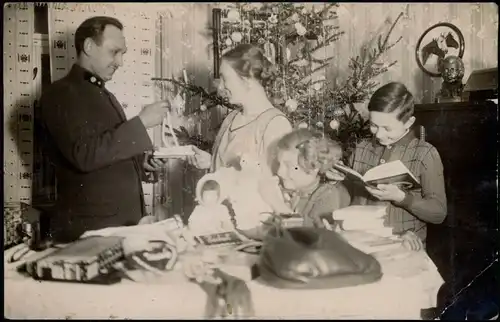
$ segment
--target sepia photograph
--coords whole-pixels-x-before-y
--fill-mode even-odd
[[[184,319],[498,320],[500,311],[498,175],[498,5],[492,2],[379,3],[359,2],[10,2],[3,4],[4,182],[4,316],[9,319],[72,319],[93,320],[126,319]]]

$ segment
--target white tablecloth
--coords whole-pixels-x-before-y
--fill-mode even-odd
[[[198,319],[203,317],[206,300],[205,292],[197,285],[187,281],[181,271],[172,272],[167,281],[157,284],[143,284],[126,281],[110,286],[38,281],[22,276],[16,272],[13,265],[5,261],[5,280],[4,311],[6,317],[23,319],[42,318],[71,318],[94,319],[125,318],[134,319]],[[437,292],[443,281],[436,268],[425,252],[398,251],[397,255],[379,258],[385,275],[379,282],[362,286],[325,290],[279,290],[261,284],[255,281],[247,282],[252,295],[257,318],[326,319],[420,319],[420,309],[435,306]],[[10,254],[8,249],[5,254],[5,259]]]

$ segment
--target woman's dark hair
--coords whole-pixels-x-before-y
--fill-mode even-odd
[[[77,29],[75,33],[75,50],[78,57],[83,50],[84,42],[87,38],[92,38],[97,45],[101,45],[102,41],[102,35],[107,25],[112,25],[116,27],[121,30],[123,30],[123,24],[117,19],[112,17],[104,16],[97,16],[86,19]]]
[[[332,140],[326,137],[321,133],[307,129],[299,129],[285,135],[277,142],[277,151],[287,151],[292,149],[296,149],[299,151],[298,160],[298,164],[304,171],[308,172],[318,169],[320,174],[326,173],[336,163],[342,158],[343,152],[341,144],[337,141]]]
[[[262,49],[254,45],[248,44],[241,44],[226,52],[222,57],[223,60],[228,62],[237,73],[239,76],[249,78],[254,78],[260,81],[264,86],[273,80],[277,74],[277,70],[273,64],[266,58]]]
[[[403,122],[407,122],[414,113],[414,97],[404,84],[397,82],[391,82],[377,89],[370,99],[368,106],[368,112],[376,112],[391,113],[397,110],[397,119]]]

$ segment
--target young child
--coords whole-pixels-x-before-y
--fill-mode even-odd
[[[195,234],[205,234],[230,231],[234,229],[228,210],[225,206],[221,204],[221,192],[219,183],[214,180],[208,180],[204,182],[198,197],[198,204],[189,218],[188,225],[191,232]]]
[[[304,220],[304,226],[324,227],[329,229],[335,224],[332,219],[332,211],[346,207],[350,204],[350,195],[342,183],[333,183],[324,179],[325,172],[341,159],[343,151],[339,142],[333,141],[319,133],[305,129],[298,129],[286,135],[278,142],[276,154],[278,165],[277,173],[284,191],[289,197],[288,203],[292,211],[303,216]]]
[[[419,250],[425,247],[426,231],[426,223],[438,224],[443,222],[447,214],[447,206],[442,161],[436,148],[429,143],[419,139],[412,126],[415,122],[414,111],[414,98],[405,85],[397,82],[391,82],[378,89],[372,96],[368,105],[370,125],[370,129],[373,135],[373,139],[363,141],[358,144],[350,157],[348,166],[362,174],[374,166],[396,160],[401,160],[404,164],[420,181],[422,188],[418,190],[404,191],[396,185],[381,184],[374,188],[351,187],[352,205],[386,205],[388,210],[386,226],[393,228],[393,234],[401,235],[412,250]],[[343,175],[333,170],[328,177],[333,177],[332,172],[336,179],[341,179]]]

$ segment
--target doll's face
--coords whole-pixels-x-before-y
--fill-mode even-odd
[[[219,198],[219,192],[215,190],[208,190],[203,192],[203,204],[207,206],[212,206],[218,204]]]

